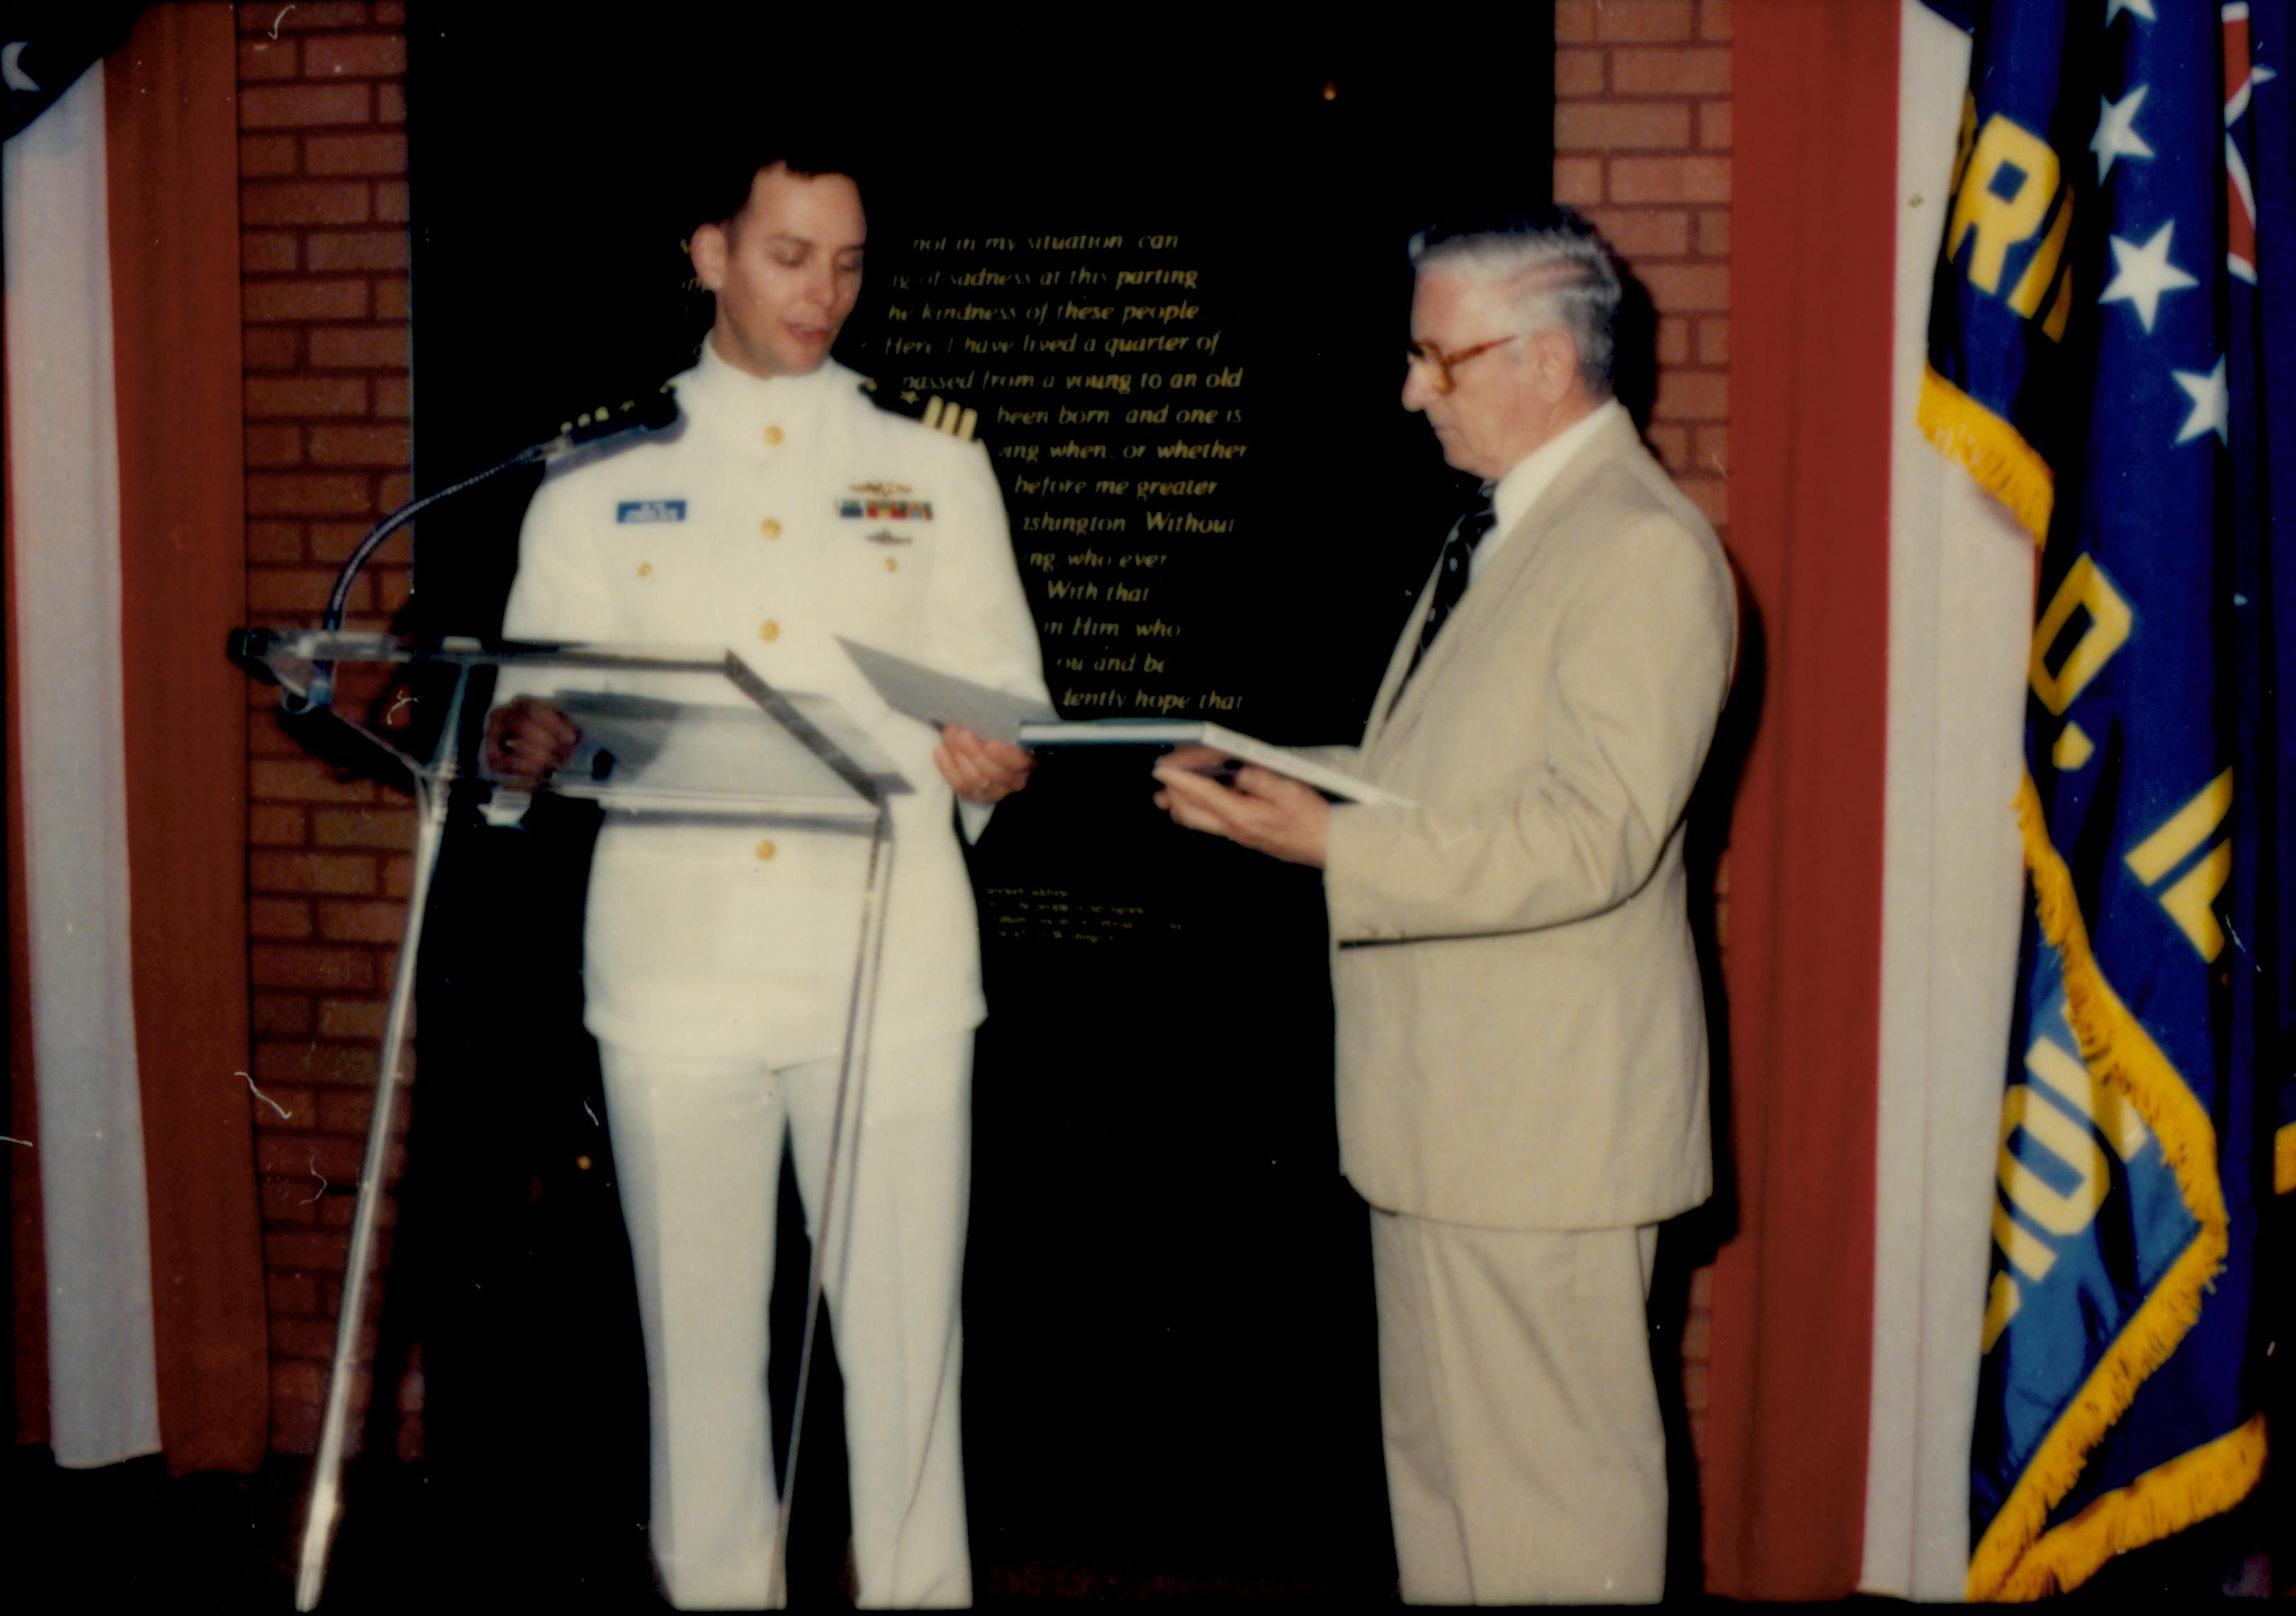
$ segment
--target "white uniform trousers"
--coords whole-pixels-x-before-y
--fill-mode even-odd
[[[1492,1230],[1371,1210],[1385,1457],[1402,1592],[1410,1604],[1513,1604],[1659,1601],[1665,1588],[1667,1505],[1664,1437],[1647,1341],[1646,1302],[1657,1235],[1654,1226],[1575,1232]]]
[[[810,1235],[818,1241],[840,1063],[831,1061],[792,1066],[658,1056],[607,1045],[601,1051],[612,1141],[639,1292],[652,1407],[652,1546],[668,1598],[681,1609],[759,1608],[767,1604],[777,1501],[766,1379],[779,1166],[786,1126]],[[972,1600],[958,1407],[962,1261],[969,1195],[972,1031],[872,1053],[857,1135],[849,1108],[824,1278],[843,1376],[858,1603],[873,1606],[962,1605]]]

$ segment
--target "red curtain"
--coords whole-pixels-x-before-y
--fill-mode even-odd
[[[1761,638],[1765,700],[1733,822],[1726,969],[1731,1021],[1728,1100],[1739,1228],[1715,1265],[1703,1545],[1710,1589],[1736,1598],[1801,1600],[1849,1595],[1861,1565],[1870,1363],[1885,713],[1891,309],[1898,5],[1830,0],[1767,0],[1734,12],[1732,317],[1733,543]]]
[[[161,1436],[170,1470],[251,1469],[262,1460],[267,1435],[266,1341],[250,1092],[245,906],[245,696],[241,677],[222,655],[225,636],[244,615],[234,22],[230,4],[156,5],[143,13],[127,45],[103,63],[121,529],[122,613],[132,943]],[[10,1161],[17,1440],[46,1440],[47,1359],[37,1161],[29,1149]],[[16,717],[12,636],[9,729],[9,893],[12,1133],[36,1138]]]
[[[160,1428],[170,1472],[255,1468],[267,1444],[267,1353],[250,1095],[246,908],[246,700],[243,677],[222,654],[226,633],[245,620],[234,16],[229,4],[152,6],[104,67],[122,529],[122,643],[127,660],[125,718],[135,997],[144,1131]]]

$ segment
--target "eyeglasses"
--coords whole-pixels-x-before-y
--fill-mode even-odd
[[[1430,368],[1430,384],[1437,394],[1447,394],[1455,389],[1455,371],[1472,359],[1515,340],[1521,332],[1491,340],[1451,354],[1447,354],[1430,343],[1415,342],[1409,345],[1406,351],[1406,365],[1414,363],[1423,364]]]

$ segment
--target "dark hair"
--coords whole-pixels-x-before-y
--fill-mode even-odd
[[[867,196],[867,164],[855,152],[824,144],[758,142],[727,155],[708,158],[697,168],[687,212],[692,225],[726,224],[745,206],[757,174],[779,163],[798,177],[810,179],[827,175],[841,175],[853,180]]]

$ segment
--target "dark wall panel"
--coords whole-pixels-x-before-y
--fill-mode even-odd
[[[1398,401],[1409,286],[1404,238],[1437,211],[1544,202],[1551,168],[1551,19],[1537,6],[1491,45],[1300,37],[1250,46],[1198,14],[997,45],[897,33],[798,48],[776,31],[657,7],[627,27],[551,27],[524,7],[418,6],[409,72],[417,480],[436,488],[684,367],[709,316],[679,248],[704,159],[773,119],[802,119],[873,152],[869,281],[838,357],[893,391],[946,392],[975,409],[1004,488],[1056,694],[1074,711],[1179,710],[1300,743],[1354,738],[1394,635],[1464,488]],[[1335,1172],[1325,940],[1317,880],[1173,830],[1148,804],[1145,758],[1052,757],[977,849],[992,1016],[981,1037],[967,1320],[967,1424],[976,1543],[988,1562],[1041,1559],[1294,1573],[1346,1566],[1376,1584],[1388,1575],[1363,1210]],[[511,990],[560,1000],[578,964],[563,925],[524,952],[535,987],[507,988],[500,947],[441,942],[425,974],[425,1100],[487,1069],[490,1017]],[[417,629],[487,633],[497,626],[529,478],[424,518],[417,537]],[[591,1205],[551,1237],[594,1238],[604,1175],[568,1168],[583,1056],[499,1128],[496,1154],[533,1177],[538,1204]],[[487,832],[458,826],[464,887],[444,935],[474,938],[509,888],[488,884]],[[835,1513],[831,1464],[808,1440],[810,1510]],[[570,1415],[627,1434],[627,1388]],[[580,881],[577,827],[559,890]],[[588,1267],[611,1304],[614,1263]]]

